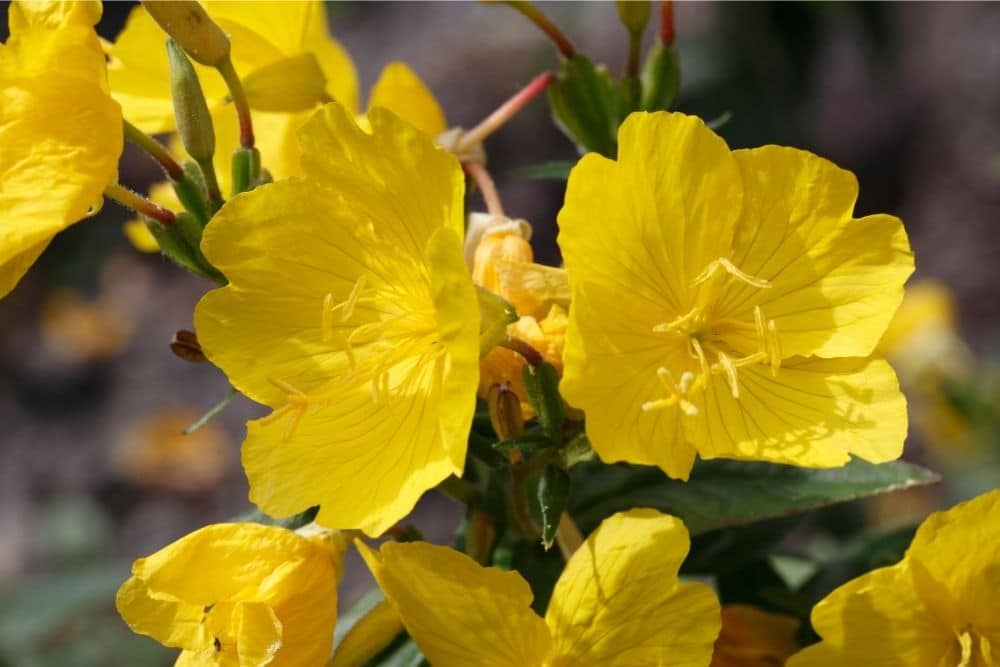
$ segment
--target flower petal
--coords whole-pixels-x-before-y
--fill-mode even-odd
[[[530,609],[533,595],[526,581],[516,573],[481,566],[467,556],[449,548],[420,542],[400,543],[387,542],[378,554],[360,543],[358,548],[383,591],[395,606],[407,630],[429,661],[436,667],[522,667],[542,664],[551,642],[545,623]]]
[[[954,652],[959,640],[951,629],[940,625],[923,605],[914,590],[911,571],[904,562],[895,566],[875,570],[841,586],[814,607],[811,617],[813,627],[822,638],[822,642],[806,648],[793,656],[786,663],[787,667],[839,667],[856,664],[868,667],[904,667],[912,665],[958,665],[958,659]]]
[[[775,378],[764,365],[750,365],[738,369],[739,398],[734,398],[724,376],[713,375],[704,392],[694,396],[701,414],[685,423],[686,434],[702,457],[760,460],[817,468],[840,466],[847,462],[852,454],[874,463],[896,460],[901,453],[907,429],[906,403],[891,367],[884,360],[851,358],[827,360],[799,358],[783,365]]]
[[[389,110],[421,131],[434,138],[446,130],[447,126],[444,114],[435,97],[415,72],[405,62],[393,61],[385,66],[370,93],[368,104],[368,110],[379,107]]]
[[[163,596],[154,598],[146,583],[139,577],[133,576],[119,588],[116,598],[116,606],[119,614],[134,632],[152,637],[164,645],[179,648],[198,648],[208,646],[211,642],[211,638],[204,624],[205,614],[203,606],[180,601]]]
[[[732,285],[719,307],[720,316],[752,320],[753,307],[759,305],[765,317],[776,321],[784,355],[849,356],[870,355],[902,300],[904,283],[913,270],[913,258],[902,222],[893,216],[876,215],[854,220],[853,211],[858,189],[854,175],[811,153],[787,147],[767,146],[733,153],[742,171],[745,190],[743,214],[737,224],[732,261],[743,271],[772,284],[767,290],[745,285]],[[755,351],[755,343],[748,342],[751,351]]]
[[[703,584],[678,582],[677,572],[690,546],[687,530],[679,519],[648,509],[636,509],[609,517],[590,536],[569,561],[554,590],[546,618],[555,641],[552,666],[638,667],[669,664],[681,667],[703,667],[709,663],[721,623],[719,603],[713,591]]]
[[[250,665],[261,667],[272,663],[282,645],[282,623],[268,605],[259,603],[242,603],[236,606],[234,617],[236,628],[236,647],[240,665]]]

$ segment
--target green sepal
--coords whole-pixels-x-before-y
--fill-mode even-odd
[[[189,246],[175,225],[165,226],[156,221],[144,218],[145,224],[158,243],[161,253],[180,267],[198,276],[218,282],[217,278],[211,274],[207,268],[199,263]]]
[[[617,155],[617,129],[621,119],[620,112],[622,102],[618,87],[611,76],[603,66],[596,66],[584,56],[577,54],[563,62],[547,92],[550,105],[556,123],[565,134],[576,143],[580,152],[594,151],[611,158]]]
[[[529,454],[544,449],[551,447],[553,443],[548,437],[539,435],[527,435],[519,437],[499,441],[492,446],[497,451],[503,453],[507,453],[515,450],[520,452]]]
[[[556,465],[547,465],[538,479],[537,496],[542,522],[542,543],[546,551],[550,548],[555,539],[560,520],[567,503],[570,487],[570,477],[566,470]]]
[[[170,181],[179,200],[186,210],[197,219],[203,227],[210,220],[209,205],[207,198],[204,178],[200,168],[195,162],[185,161],[182,166],[185,176],[183,180]]]
[[[679,59],[676,47],[672,44],[666,45],[658,41],[651,48],[647,54],[641,76],[642,90],[641,109],[647,111],[669,110],[676,99],[679,90],[681,73]]]
[[[565,407],[558,390],[559,376],[555,368],[546,362],[542,362],[537,367],[530,364],[524,364],[523,375],[525,387],[530,401],[535,410],[538,421],[542,428],[544,434],[558,446],[562,441],[562,431],[565,420]]]

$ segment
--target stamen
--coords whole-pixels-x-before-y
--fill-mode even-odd
[[[699,360],[702,376],[706,378],[709,376],[710,368],[705,354],[701,344],[697,338],[691,337],[690,342],[691,348],[694,350],[696,358]]]
[[[676,318],[672,321],[668,323],[662,323],[655,325],[652,329],[653,332],[662,333],[669,332],[682,331],[686,329],[688,324],[701,313],[700,309],[694,308],[686,314]]]
[[[777,376],[781,363],[782,355],[778,333],[776,324],[774,320],[769,320],[767,328],[769,336],[767,338],[772,376]]]
[[[719,365],[726,376],[727,381],[729,385],[731,393],[734,399],[739,399],[739,388],[737,378],[737,372],[736,367],[724,352],[719,352],[718,357]]]
[[[353,315],[354,310],[366,281],[366,274],[362,274],[358,279],[353,288],[348,298],[344,303],[337,306],[338,308],[343,307],[341,314],[340,321],[345,322],[349,320]]]
[[[322,317],[322,332],[324,343],[328,344],[334,341],[333,324],[333,294],[328,292],[324,298]]]
[[[771,288],[770,282],[764,279],[757,278],[744,272],[734,265],[730,260],[720,257],[713,261],[692,281],[692,285],[697,285],[710,279],[720,268],[732,276],[752,286],[759,288]]]

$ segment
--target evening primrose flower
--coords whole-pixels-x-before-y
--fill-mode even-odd
[[[10,37],[0,50],[0,198],[0,297],[8,294],[57,233],[101,206],[103,190],[116,179],[116,168],[123,144],[121,108],[109,97],[104,55],[93,27],[102,15],[99,2],[14,2],[8,12]]]
[[[364,132],[345,109],[332,103],[316,114],[300,131],[304,176],[262,186],[227,203],[206,227],[201,249],[231,283],[206,295],[195,309],[195,326],[204,352],[244,394],[275,409],[270,416],[250,423],[242,454],[252,500],[272,516],[288,516],[320,504],[318,523],[337,528],[356,528],[378,535],[408,513],[421,494],[451,474],[462,474],[478,382],[479,316],[475,289],[464,262],[462,245],[464,178],[456,159],[411,125],[376,107],[369,115],[373,132]]]
[[[346,542],[340,534],[306,527],[298,533],[279,527],[248,523],[212,524],[196,531],[133,564],[133,576],[120,587],[116,600],[117,611],[134,632],[152,637],[164,645],[183,650],[175,664],[186,667],[233,666],[243,667],[324,665],[330,653],[336,617],[337,594]]]
[[[720,626],[719,605],[713,590],[703,584],[678,582],[677,572],[691,544],[682,521],[650,509],[637,509],[614,515],[603,522],[569,560],[554,589],[544,620],[531,609],[533,595],[526,581],[517,573],[481,566],[466,555],[445,547],[417,542],[383,544],[378,553],[360,544],[359,548],[385,594],[395,606],[407,630],[430,663],[437,667],[466,667],[470,665],[568,667],[633,667],[640,665],[708,666]]]
[[[903,295],[902,285],[913,270],[912,254],[900,219],[886,215],[853,218],[857,184],[853,175],[808,152],[775,146],[733,151],[698,118],[675,113],[635,113],[620,128],[618,161],[587,154],[572,171],[558,223],[573,301],[564,357],[563,395],[570,404],[586,411],[588,436],[602,459],[657,465],[674,478],[687,478],[696,456],[764,460],[811,467],[842,466],[853,454],[875,463],[898,458],[906,431],[905,403],[890,365],[871,354]]]
[[[990,667],[1000,658],[1000,528],[1000,490],[996,490],[931,516],[920,526],[901,563],[872,571],[836,589],[813,609],[811,621],[822,641],[799,652],[787,662],[788,667],[836,667],[850,665]]]

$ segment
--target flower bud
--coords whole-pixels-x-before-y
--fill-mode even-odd
[[[630,33],[641,33],[646,27],[650,18],[651,12],[650,2],[647,0],[618,0],[616,4],[618,15],[620,20]]]
[[[170,342],[171,351],[180,358],[193,363],[207,363],[207,359],[204,354],[194,332],[182,329],[177,331],[172,338]]]
[[[215,150],[215,138],[213,125],[201,86],[193,66],[174,39],[167,39],[167,48],[171,87],[177,130],[186,151],[196,162],[201,163],[211,160]]]
[[[657,41],[650,49],[646,57],[641,77],[643,95],[641,102],[641,109],[647,111],[668,110],[672,105],[678,93],[680,82],[680,67],[677,50],[675,45]]]
[[[194,61],[207,66],[218,67],[228,60],[230,55],[230,40],[222,30],[208,15],[200,4],[194,0],[147,0],[142,3],[148,13],[160,26]]]
[[[487,397],[487,403],[491,423],[496,434],[502,441],[523,436],[524,426],[524,421],[518,396],[506,383],[492,386]]]

